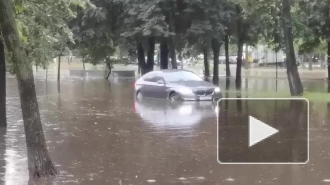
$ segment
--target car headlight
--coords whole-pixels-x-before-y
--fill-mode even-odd
[[[216,87],[214,90],[215,93],[219,93],[221,91],[219,87]]]
[[[181,94],[188,95],[193,94],[193,91],[191,89],[187,88],[181,88],[178,90]]]

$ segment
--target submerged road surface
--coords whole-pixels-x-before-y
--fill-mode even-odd
[[[310,109],[310,159],[308,164],[304,165],[221,165],[217,163],[217,125],[216,108],[209,102],[194,103],[194,102],[171,105],[165,101],[155,100],[148,100],[141,102],[135,102],[132,92],[134,80],[115,80],[110,83],[102,79],[75,78],[69,77],[63,78],[59,87],[54,77],[49,79],[46,83],[44,78],[36,76],[36,85],[41,115],[48,147],[52,159],[60,172],[59,177],[32,182],[28,177],[25,139],[16,81],[13,77],[8,76],[8,97],[8,130],[0,130],[0,184],[9,185],[45,184],[54,185],[108,185],[144,185],[148,184],[167,185],[197,184],[210,185],[259,185],[315,185],[330,184],[330,104],[319,102],[311,102]],[[273,82],[265,82],[261,79],[248,87],[258,90],[270,90],[274,89]],[[304,82],[306,87],[313,91],[320,91],[325,92],[327,88],[322,83]],[[278,84],[282,88],[286,88],[285,81]],[[230,95],[236,98],[236,94]]]

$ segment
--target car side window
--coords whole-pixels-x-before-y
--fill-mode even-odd
[[[155,76],[155,74],[150,74],[146,75],[143,79],[145,81],[150,82],[154,82],[152,80]]]
[[[164,81],[164,80],[161,76],[153,75],[152,76],[148,76],[148,77],[144,79],[145,81],[157,83],[159,80]]]
[[[163,78],[159,76],[156,76],[150,80],[153,80],[151,81],[157,83],[159,81],[163,81],[164,83],[164,79]]]

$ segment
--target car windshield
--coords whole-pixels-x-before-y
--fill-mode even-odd
[[[183,71],[179,71],[175,72],[165,73],[163,75],[166,82],[170,83],[184,81],[203,81],[199,76],[191,72]]]

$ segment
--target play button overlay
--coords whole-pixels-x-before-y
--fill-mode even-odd
[[[251,116],[249,116],[249,147],[250,147],[277,133],[278,133],[278,130],[266,124],[255,118]]]
[[[292,98],[294,99],[284,98],[267,99],[261,98],[239,98],[223,98],[218,103],[219,109],[218,116],[218,149],[218,162],[221,164],[307,164],[309,157],[309,104],[308,100],[301,98]]]

